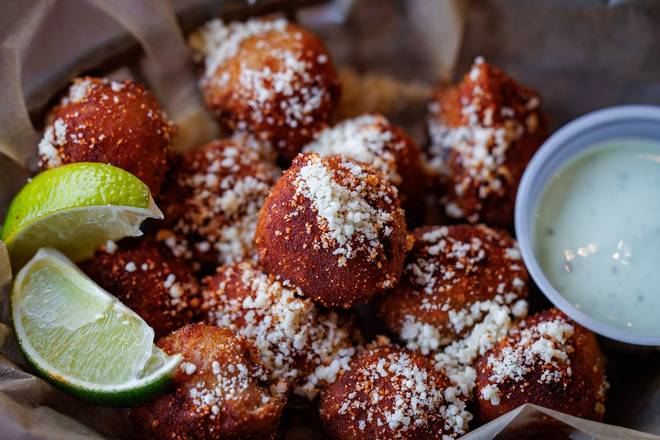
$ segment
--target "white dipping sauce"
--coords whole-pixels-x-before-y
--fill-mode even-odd
[[[592,318],[642,336],[660,336],[660,143],[635,139],[621,139],[596,146],[566,165],[549,182],[537,208],[534,230],[535,252],[541,268],[552,285],[561,295]]]

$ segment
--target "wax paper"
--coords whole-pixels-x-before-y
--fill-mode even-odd
[[[653,0],[472,0],[346,0],[324,1],[152,0],[7,0],[0,3],[0,216],[34,169],[36,146],[47,110],[75,75],[86,73],[130,77],[146,82],[181,129],[175,145],[179,149],[193,148],[218,134],[218,128],[202,107],[183,35],[210,17],[221,15],[233,18],[279,10],[322,35],[338,66],[345,87],[338,117],[347,117],[367,111],[381,111],[408,130],[420,143],[424,142],[423,116],[430,92],[436,83],[456,79],[476,56],[482,55],[540,92],[553,129],[582,113],[610,105],[636,103],[660,103],[660,3]],[[635,439],[660,438],[652,434],[660,434],[660,352],[652,348],[637,348],[600,340],[608,359],[610,385],[605,424],[580,419],[528,404],[468,433],[466,439],[508,438]],[[0,439],[69,439],[126,438],[132,435],[124,410],[98,407],[64,394],[36,376],[20,353],[8,318],[7,289],[0,290]],[[312,408],[295,408],[288,411],[285,439],[323,438]],[[538,292],[531,293],[534,308],[547,304]],[[0,266],[4,260],[3,247],[0,243]]]

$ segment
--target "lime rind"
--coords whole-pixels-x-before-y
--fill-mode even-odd
[[[141,318],[88,278],[62,254],[52,249],[41,249],[16,277],[11,297],[12,317],[17,338],[26,357],[43,376],[60,388],[72,394],[102,404],[122,406],[130,406],[164,389],[170,382],[172,374],[181,360],[180,356],[169,356],[153,345],[154,332]]]
[[[67,393],[99,405],[121,407],[127,408],[137,405],[170,388],[174,372],[182,360],[181,355],[170,356],[167,361],[158,369],[142,378],[131,381],[121,385],[100,385],[67,377],[47,368],[41,367],[43,360],[38,356],[33,356],[33,352],[19,340],[19,345],[25,357],[40,375],[57,388]]]

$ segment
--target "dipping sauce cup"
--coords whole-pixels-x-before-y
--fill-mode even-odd
[[[620,144],[619,148],[638,143],[658,146],[660,154],[660,106],[620,106],[597,111],[578,118],[555,132],[541,147],[528,165],[518,189],[515,212],[515,228],[522,256],[532,278],[550,301],[575,321],[594,332],[614,340],[637,345],[660,346],[660,309],[655,306],[660,298],[660,283],[649,288],[648,281],[660,276],[660,259],[648,258],[649,245],[652,256],[656,255],[653,241],[643,241],[644,234],[660,234],[654,222],[660,223],[660,212],[656,213],[657,217],[647,215],[654,205],[660,206],[660,183],[660,155],[631,152],[631,161],[621,161],[622,168],[639,159],[653,162],[638,162],[645,168],[639,173],[620,173],[623,181],[631,174],[636,179],[646,176],[647,180],[635,180],[642,188],[651,196],[640,201],[648,200],[649,206],[637,204],[651,221],[645,223],[637,237],[642,237],[638,252],[619,240],[620,254],[616,248],[613,252],[611,242],[604,246],[592,237],[584,239],[586,244],[565,251],[566,257],[561,256],[548,267],[545,248],[540,254],[535,227],[542,224],[538,212],[544,212],[540,203],[546,203],[545,190],[565,174],[588,196],[591,187],[584,184],[585,173],[593,168],[612,171],[596,180],[634,192],[635,187],[613,182],[616,169],[616,156],[604,156],[596,151],[604,145]],[[574,267],[571,263],[580,264],[575,280],[584,289],[585,302],[577,301],[575,295],[568,295],[566,284],[558,290],[557,272],[568,280]],[[597,234],[596,230],[607,230],[608,223],[595,224],[593,232],[584,224],[585,216],[576,215],[576,228],[571,231],[571,221],[562,221],[565,239],[567,228],[574,237],[576,232],[585,231],[585,236]],[[600,198],[600,206],[587,197],[584,204],[586,210],[593,205],[607,208],[610,189],[594,188],[594,198]],[[596,222],[611,222],[614,229],[627,232],[621,216],[599,213]],[[634,280],[617,279],[618,284],[609,289],[618,293],[606,295],[609,280],[630,273],[637,274]],[[604,312],[595,313],[600,301],[608,301],[610,319],[603,319]],[[616,208],[617,201],[627,201],[623,193],[611,193],[612,209]],[[544,240],[562,240],[561,231],[555,238],[553,228],[547,228],[548,233]],[[636,330],[635,316],[644,317],[644,331]],[[578,210],[583,206],[567,196],[572,210]],[[629,270],[625,265],[638,264],[645,255],[647,260]],[[579,158],[586,158],[578,168],[572,166]],[[623,324],[616,320],[624,315],[623,310],[628,311]],[[566,192],[571,190],[571,183],[563,182]],[[572,218],[573,212],[568,210],[564,220]],[[640,280],[639,273],[653,274]],[[597,252],[604,252],[590,260],[586,259]],[[620,261],[621,256],[629,257],[629,261]],[[557,247],[561,241],[550,243]],[[566,274],[561,273],[563,263]],[[554,255],[562,254],[553,249]],[[643,273],[636,268],[643,267]]]

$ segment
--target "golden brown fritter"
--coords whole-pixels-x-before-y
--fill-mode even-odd
[[[313,400],[319,391],[335,380],[338,374],[346,369],[351,358],[355,353],[353,337],[355,332],[351,322],[334,312],[319,310],[310,299],[303,297],[300,290],[272,275],[265,274],[254,262],[246,261],[219,267],[215,276],[206,278],[203,293],[203,307],[205,321],[211,324],[231,328],[244,336],[259,349],[262,361],[270,369],[272,378],[285,380],[288,389]]]
[[[130,172],[148,185],[154,197],[158,194],[166,172],[168,155],[170,150],[173,128],[153,95],[141,85],[129,80],[119,82],[101,78],[84,77],[75,80],[68,93],[49,115],[49,123],[39,144],[40,166],[45,169],[73,162],[98,162],[111,164]]]
[[[486,313],[494,305],[510,307],[519,318],[527,312],[526,303],[518,301],[527,296],[528,276],[515,241],[506,232],[481,225],[454,225],[450,226],[428,226],[414,230],[415,244],[408,256],[400,284],[377,301],[377,310],[391,331],[400,337],[410,348],[419,349],[426,353],[436,350],[466,334]]]
[[[154,330],[156,337],[161,337],[193,321],[200,305],[199,283],[185,262],[172,256],[169,251],[151,239],[138,240],[125,240],[117,244],[110,242],[90,259],[81,264],[81,268],[98,284],[116,297],[146,321]]]
[[[249,131],[261,139],[269,141],[284,160],[291,160],[312,137],[313,133],[327,125],[336,106],[340,95],[340,86],[335,69],[322,42],[310,32],[282,18],[278,19],[252,19],[245,22],[233,22],[227,25],[218,19],[209,22],[189,39],[195,59],[204,65],[200,84],[207,105],[219,122],[232,130]]]
[[[342,155],[367,164],[384,174],[390,182],[398,188],[402,206],[405,211],[408,222],[417,223],[422,220],[424,204],[418,201],[423,193],[425,181],[420,159],[420,151],[412,139],[399,127],[391,124],[382,114],[365,114],[342,122],[332,127],[323,130],[316,135],[313,141],[304,148],[303,152],[314,152],[324,155]]]
[[[130,413],[130,420],[138,436],[147,439],[272,439],[277,437],[279,423],[285,404],[285,397],[270,390],[279,388],[269,381],[255,348],[242,337],[227,329],[195,323],[182,328],[159,341],[158,346],[171,355],[179,353],[183,356],[183,361],[174,376],[175,389],[152,401],[133,408]]]
[[[479,359],[476,366],[477,374],[476,394],[480,421],[485,423],[525,403],[532,403],[583,418],[603,420],[605,396],[608,386],[605,376],[605,360],[593,333],[573,322],[557,309],[550,309],[530,317],[520,323],[507,338]]]
[[[447,436],[456,437],[466,432],[470,415],[465,409],[465,403],[443,374],[435,370],[431,361],[420,353],[389,345],[369,348],[359,355],[350,365],[350,371],[345,373],[323,394],[320,404],[320,413],[325,429],[331,437],[339,440],[381,438],[396,439],[443,439]]]
[[[173,253],[214,269],[218,265],[255,257],[254,235],[259,212],[271,187],[276,181],[280,173],[279,169],[272,164],[261,159],[258,151],[250,145],[248,137],[234,137],[213,141],[199,149],[189,151],[179,156],[174,163],[175,167],[159,201],[165,216],[165,223],[156,237],[168,246]]]
[[[543,116],[540,111],[540,98],[536,93],[516,82],[499,69],[477,58],[473,66],[458,85],[451,87],[440,87],[429,105],[428,126],[429,146],[425,153],[428,167],[445,207],[446,214],[451,218],[464,219],[472,223],[482,222],[493,225],[507,227],[512,226],[514,203],[518,185],[527,164],[547,135]]]
[[[301,289],[304,294],[322,305],[347,308],[366,301],[396,284],[402,271],[405,254],[412,244],[407,233],[403,211],[400,207],[396,188],[371,167],[340,156],[320,156],[314,153],[300,154],[273,188],[260,213],[255,242],[260,262],[268,272],[279,275]]]

